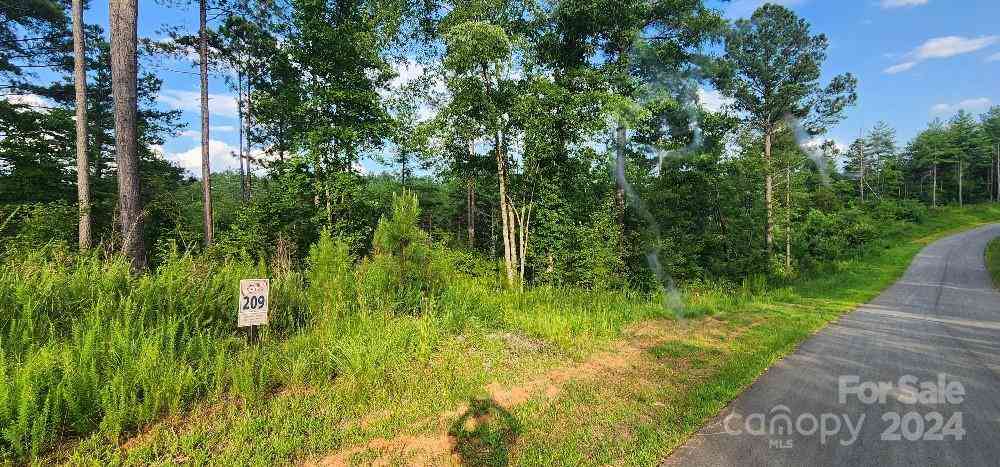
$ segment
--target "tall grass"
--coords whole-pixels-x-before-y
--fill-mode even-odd
[[[413,362],[428,362],[454,335],[507,332],[541,340],[558,351],[571,354],[617,337],[628,324],[647,318],[675,316],[659,296],[627,291],[592,291],[541,286],[524,292],[506,291],[500,285],[497,263],[432,245],[416,230],[392,229],[395,237],[370,258],[352,258],[345,243],[324,233],[299,271],[275,272],[262,263],[212,260],[208,257],[171,255],[155,271],[134,277],[125,260],[37,253],[0,257],[0,460],[28,460],[70,438],[87,438],[112,445],[166,414],[182,412],[197,400],[235,399],[249,405],[265,400],[279,388],[313,384],[336,377],[354,388],[343,403],[361,405],[375,394],[390,395]],[[738,307],[767,295],[776,300],[789,288],[761,277],[745,280],[742,285],[704,284],[686,289],[683,301],[688,313],[697,314]],[[236,327],[236,288],[240,278],[271,277],[271,323],[254,342]],[[1000,216],[1000,209],[990,207],[944,213],[896,240],[910,243],[917,236]],[[822,273],[805,288],[821,295],[849,283],[829,284]],[[416,255],[393,246],[414,244],[420,242]],[[402,261],[411,274],[394,274]],[[857,280],[869,280],[873,271],[862,271]],[[889,281],[892,271],[879,273]]]
[[[630,321],[668,313],[656,300],[639,294],[543,288],[521,293],[502,290],[495,266],[468,254],[436,247],[421,265],[421,277],[392,275],[398,257],[379,255],[359,261],[349,255],[346,244],[325,234],[312,249],[302,271],[276,274],[265,265],[245,262],[214,262],[206,257],[172,255],[154,271],[137,277],[131,274],[126,260],[87,256],[55,258],[38,253],[0,261],[0,458],[24,460],[41,454],[66,439],[97,436],[112,444],[165,414],[181,412],[195,401],[223,397],[254,403],[280,387],[308,384],[333,377],[355,382],[358,392],[391,391],[393,377],[413,360],[428,361],[444,339],[472,328],[514,332],[548,341],[569,352],[591,341],[615,335]],[[254,342],[236,327],[236,286],[241,278],[271,277],[270,324]]]
[[[1000,238],[997,238],[990,241],[987,246],[985,254],[985,260],[987,268],[993,280],[994,287],[1000,287]]]
[[[65,437],[85,435],[96,430],[112,438],[205,395],[231,390],[258,391],[262,382],[247,385],[247,361],[240,357],[248,342],[234,330],[235,292],[233,285],[241,278],[268,275],[264,266],[239,263],[207,264],[188,256],[170,258],[154,274],[131,276],[127,262],[121,259],[103,260],[91,255],[57,261],[30,254],[25,257],[0,262],[0,373],[4,382],[0,387],[0,454],[22,458],[36,454]],[[274,279],[272,334],[289,333],[302,326],[309,318],[300,276],[291,274]]]

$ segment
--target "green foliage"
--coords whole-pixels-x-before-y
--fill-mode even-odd
[[[432,260],[433,248],[427,234],[417,227],[420,210],[415,194],[405,191],[393,197],[391,212],[379,221],[373,240],[373,255],[360,263],[358,274],[359,300],[362,307],[373,310],[377,306],[396,313],[412,314],[421,312],[425,300],[438,292],[443,284],[444,272],[440,263]]]
[[[874,212],[875,219],[890,221],[897,220],[919,224],[924,222],[928,218],[929,210],[927,206],[916,200],[906,199],[907,200],[889,201],[883,201],[875,205]]]
[[[987,246],[985,253],[985,257],[987,269],[990,273],[995,287],[1000,288],[1000,237],[991,241]]]
[[[482,21],[469,21],[450,27],[445,35],[445,43],[448,49],[447,55],[444,61],[444,65],[460,74],[468,73],[475,74],[492,72],[492,68],[498,64],[503,64],[510,59],[512,48],[506,33],[502,27]]]
[[[59,245],[67,246],[76,244],[76,233],[78,218],[78,212],[75,206],[70,205],[62,200],[48,203],[37,203],[22,205],[9,205],[10,212],[4,217],[9,218],[5,229],[0,229],[0,238],[2,238],[7,230],[9,241],[4,241],[7,254],[11,254],[15,251],[25,252],[50,246]],[[0,212],[0,216],[4,216],[4,212]],[[5,253],[0,249],[0,254]]]
[[[819,133],[842,117],[842,112],[856,101],[856,78],[849,73],[834,77],[826,88],[820,86],[821,67],[826,58],[828,40],[824,34],[811,35],[809,23],[787,8],[776,4],[765,4],[756,10],[750,18],[737,20],[726,37],[725,52],[715,83],[724,94],[734,99],[734,108],[749,115],[749,123],[759,131],[769,132],[784,119],[790,117],[802,120],[804,126],[812,132]]]
[[[111,439],[208,395],[231,391],[249,399],[277,382],[261,366],[274,366],[275,353],[242,352],[248,344],[234,332],[235,286],[241,278],[263,276],[267,272],[251,263],[212,264],[186,256],[169,258],[152,276],[133,276],[125,259],[102,260],[93,255],[61,260],[48,260],[38,253],[0,262],[0,309],[7,318],[0,322],[0,372],[6,376],[0,390],[0,426],[5,427],[0,445],[0,454],[19,458],[35,455],[67,436],[87,435],[94,430]],[[264,338],[297,331],[309,315],[300,277],[292,274],[272,279],[271,324]]]
[[[826,265],[838,260],[860,257],[865,254],[873,254],[878,247],[886,246],[902,231],[924,222],[928,215],[927,207],[912,201],[884,201],[866,210],[861,210],[856,208],[827,213],[814,209],[809,210],[795,233],[793,248],[799,256],[799,260],[807,268],[815,268]]]
[[[581,228],[580,237],[580,248],[576,251],[578,276],[574,282],[580,286],[592,289],[621,289],[625,284],[624,278],[625,266],[621,253],[622,243],[621,233],[617,225],[609,202],[603,208],[595,210],[590,220]]]
[[[1000,107],[977,119],[965,112],[931,126],[900,152],[891,126],[880,123],[843,155],[831,141],[818,148],[801,147],[798,123],[808,132],[822,132],[856,100],[854,76],[843,74],[820,86],[828,41],[789,9],[769,3],[728,29],[720,14],[699,1],[665,3],[568,0],[543,5],[519,1],[404,2],[295,0],[255,5],[242,17],[224,12],[217,38],[218,62],[234,67],[252,90],[248,134],[252,147],[267,149],[247,200],[235,172],[214,175],[216,242],[202,249],[201,185],[151,150],[179,128],[176,114],[154,108],[161,81],[148,73],[139,82],[142,194],[154,271],[135,277],[120,259],[72,255],[76,226],[71,80],[40,85],[12,79],[21,72],[0,51],[0,84],[48,98],[51,110],[0,100],[0,239],[0,377],[0,455],[23,461],[69,437],[119,438],[167,413],[175,413],[204,398],[233,397],[252,405],[274,388],[337,378],[380,392],[415,361],[426,362],[448,334],[476,330],[513,331],[566,350],[586,340],[616,334],[627,322],[669,315],[656,291],[669,278],[682,284],[743,284],[743,295],[762,293],[784,273],[812,273],[877,253],[908,229],[932,226],[942,218],[925,204],[988,200],[995,188],[990,146],[1000,142]],[[88,33],[90,147],[95,237],[113,240],[115,189],[109,49],[98,27]],[[497,258],[501,256],[500,181],[515,209],[531,207],[531,220],[516,230],[526,236],[524,291],[503,290]],[[261,340],[250,343],[233,326],[233,284],[245,277],[272,277],[272,321]],[[68,57],[64,16],[54,2],[35,0],[35,17],[0,7],[0,36],[47,30],[59,38],[35,58]],[[787,169],[789,186],[776,183],[773,232],[792,243],[788,269],[766,248],[761,227],[767,211],[760,188],[766,176]],[[697,77],[710,77],[743,119],[697,107]],[[364,156],[393,153],[398,172],[369,175],[357,167]],[[610,170],[619,153],[632,191],[620,193]],[[855,176],[864,164],[871,195],[860,201]],[[716,63],[705,45],[724,37],[724,56]],[[762,132],[773,137],[773,158],[764,162]],[[48,72],[67,76],[66,60],[55,60]],[[694,296],[688,314],[712,311]],[[611,134],[620,124],[627,131],[620,148]],[[738,141],[736,154],[726,151],[732,136]],[[840,174],[835,157],[847,157]]]
[[[353,259],[350,254],[348,244],[341,239],[334,239],[327,229],[321,233],[319,240],[310,249],[306,264],[308,269],[307,278],[309,286],[311,304],[314,310],[323,310],[323,316],[336,315],[350,311],[350,306],[355,300],[355,281],[353,265]]]

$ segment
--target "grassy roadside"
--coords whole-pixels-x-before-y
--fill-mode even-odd
[[[540,420],[536,425],[538,435],[520,447],[519,464],[618,464],[649,465],[658,463],[733,399],[775,361],[793,350],[798,344],[831,321],[871,299],[902,275],[913,256],[928,244],[947,235],[1000,219],[1000,211],[991,205],[960,211],[940,211],[920,227],[895,235],[895,245],[870,258],[838,263],[828,272],[781,287],[760,291],[738,298],[706,297],[707,306],[714,310],[714,321],[703,320],[694,326],[715,325],[718,330],[715,346],[707,345],[696,336],[660,344],[689,350],[666,355],[658,346],[632,378],[617,379],[613,388],[604,381],[579,384],[575,400],[559,403],[539,418],[527,414],[540,412],[536,408],[525,411],[526,416]],[[580,412],[601,413],[599,420],[579,416]],[[567,431],[551,430],[553,426],[572,427]]]
[[[994,286],[1000,288],[1000,238],[996,238],[989,242],[985,253],[986,265],[993,279]]]
[[[823,273],[778,287],[749,284],[733,289],[696,289],[684,293],[687,307],[710,312],[707,316],[676,320],[655,301],[633,296],[538,289],[524,294],[484,293],[448,298],[449,303],[477,303],[473,314],[459,315],[446,306],[420,317],[371,317],[293,337],[274,350],[290,353],[311,347],[338,356],[338,377],[283,385],[256,398],[216,397],[143,428],[138,435],[115,443],[99,435],[66,444],[43,461],[88,464],[123,463],[132,464],[169,463],[268,464],[292,461],[341,462],[482,463],[547,464],[649,464],[658,462],[776,360],[826,323],[871,298],[898,277],[919,249],[942,235],[1000,219],[1000,208],[977,206],[961,210],[943,210],[910,231],[897,233],[891,247],[870,258],[836,263]]]

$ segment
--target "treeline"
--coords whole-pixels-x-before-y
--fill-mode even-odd
[[[904,146],[884,122],[844,149],[821,137],[856,101],[856,78],[848,73],[820,82],[828,41],[788,9],[767,3],[748,18],[730,22],[701,2],[475,0],[440,1],[199,0],[196,6],[203,27],[193,33],[165,25],[169,37],[155,41],[133,37],[135,24],[113,25],[110,44],[101,26],[87,24],[74,42],[70,6],[54,1],[34,1],[30,9],[2,6],[0,77],[7,99],[0,102],[0,231],[6,250],[87,247],[92,240],[107,252],[124,251],[139,271],[178,251],[198,251],[221,258],[286,259],[294,268],[325,229],[344,241],[355,256],[370,253],[378,221],[386,212],[392,194],[405,188],[417,194],[422,209],[418,223],[438,243],[498,260],[506,285],[549,284],[591,287],[647,287],[673,279],[740,279],[752,274],[791,273],[866,251],[898,221],[920,220],[928,206],[998,200],[1000,108],[978,117],[962,112],[946,123],[936,122]],[[162,83],[155,73],[164,58],[197,55],[202,83],[202,172],[199,180],[187,176],[154,149],[182,129],[178,113],[159,110],[156,101]],[[207,79],[224,79],[238,98],[240,171],[212,174],[208,159]],[[722,108],[709,110],[699,103],[699,88],[712,84],[727,100]],[[388,171],[372,175],[360,169],[363,160],[375,160]],[[114,2],[112,6],[135,14],[136,2]],[[40,72],[62,77],[50,83],[38,78]],[[41,108],[24,96],[43,96]]]

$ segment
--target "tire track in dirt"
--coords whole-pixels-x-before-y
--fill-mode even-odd
[[[626,334],[627,338],[612,345],[611,349],[599,352],[577,364],[554,368],[524,382],[509,387],[495,381],[485,387],[488,395],[496,405],[505,410],[511,410],[533,399],[554,400],[561,394],[566,384],[575,381],[591,381],[610,374],[626,372],[655,362],[648,350],[669,340],[683,340],[695,338],[718,339],[723,333],[720,328],[727,326],[725,322],[709,317],[693,320],[674,321],[660,320],[644,322],[632,327]],[[469,410],[468,404],[461,404],[453,410],[415,422],[410,427],[418,427],[433,424],[438,431],[434,434],[419,435],[403,434],[390,438],[378,438],[340,450],[318,460],[306,462],[305,466],[337,467],[350,465],[353,458],[365,454],[363,462],[369,465],[398,465],[401,459],[412,465],[460,465],[463,460],[456,454],[457,439],[448,433],[448,426]],[[483,420],[471,419],[466,421],[465,430],[472,430]]]

